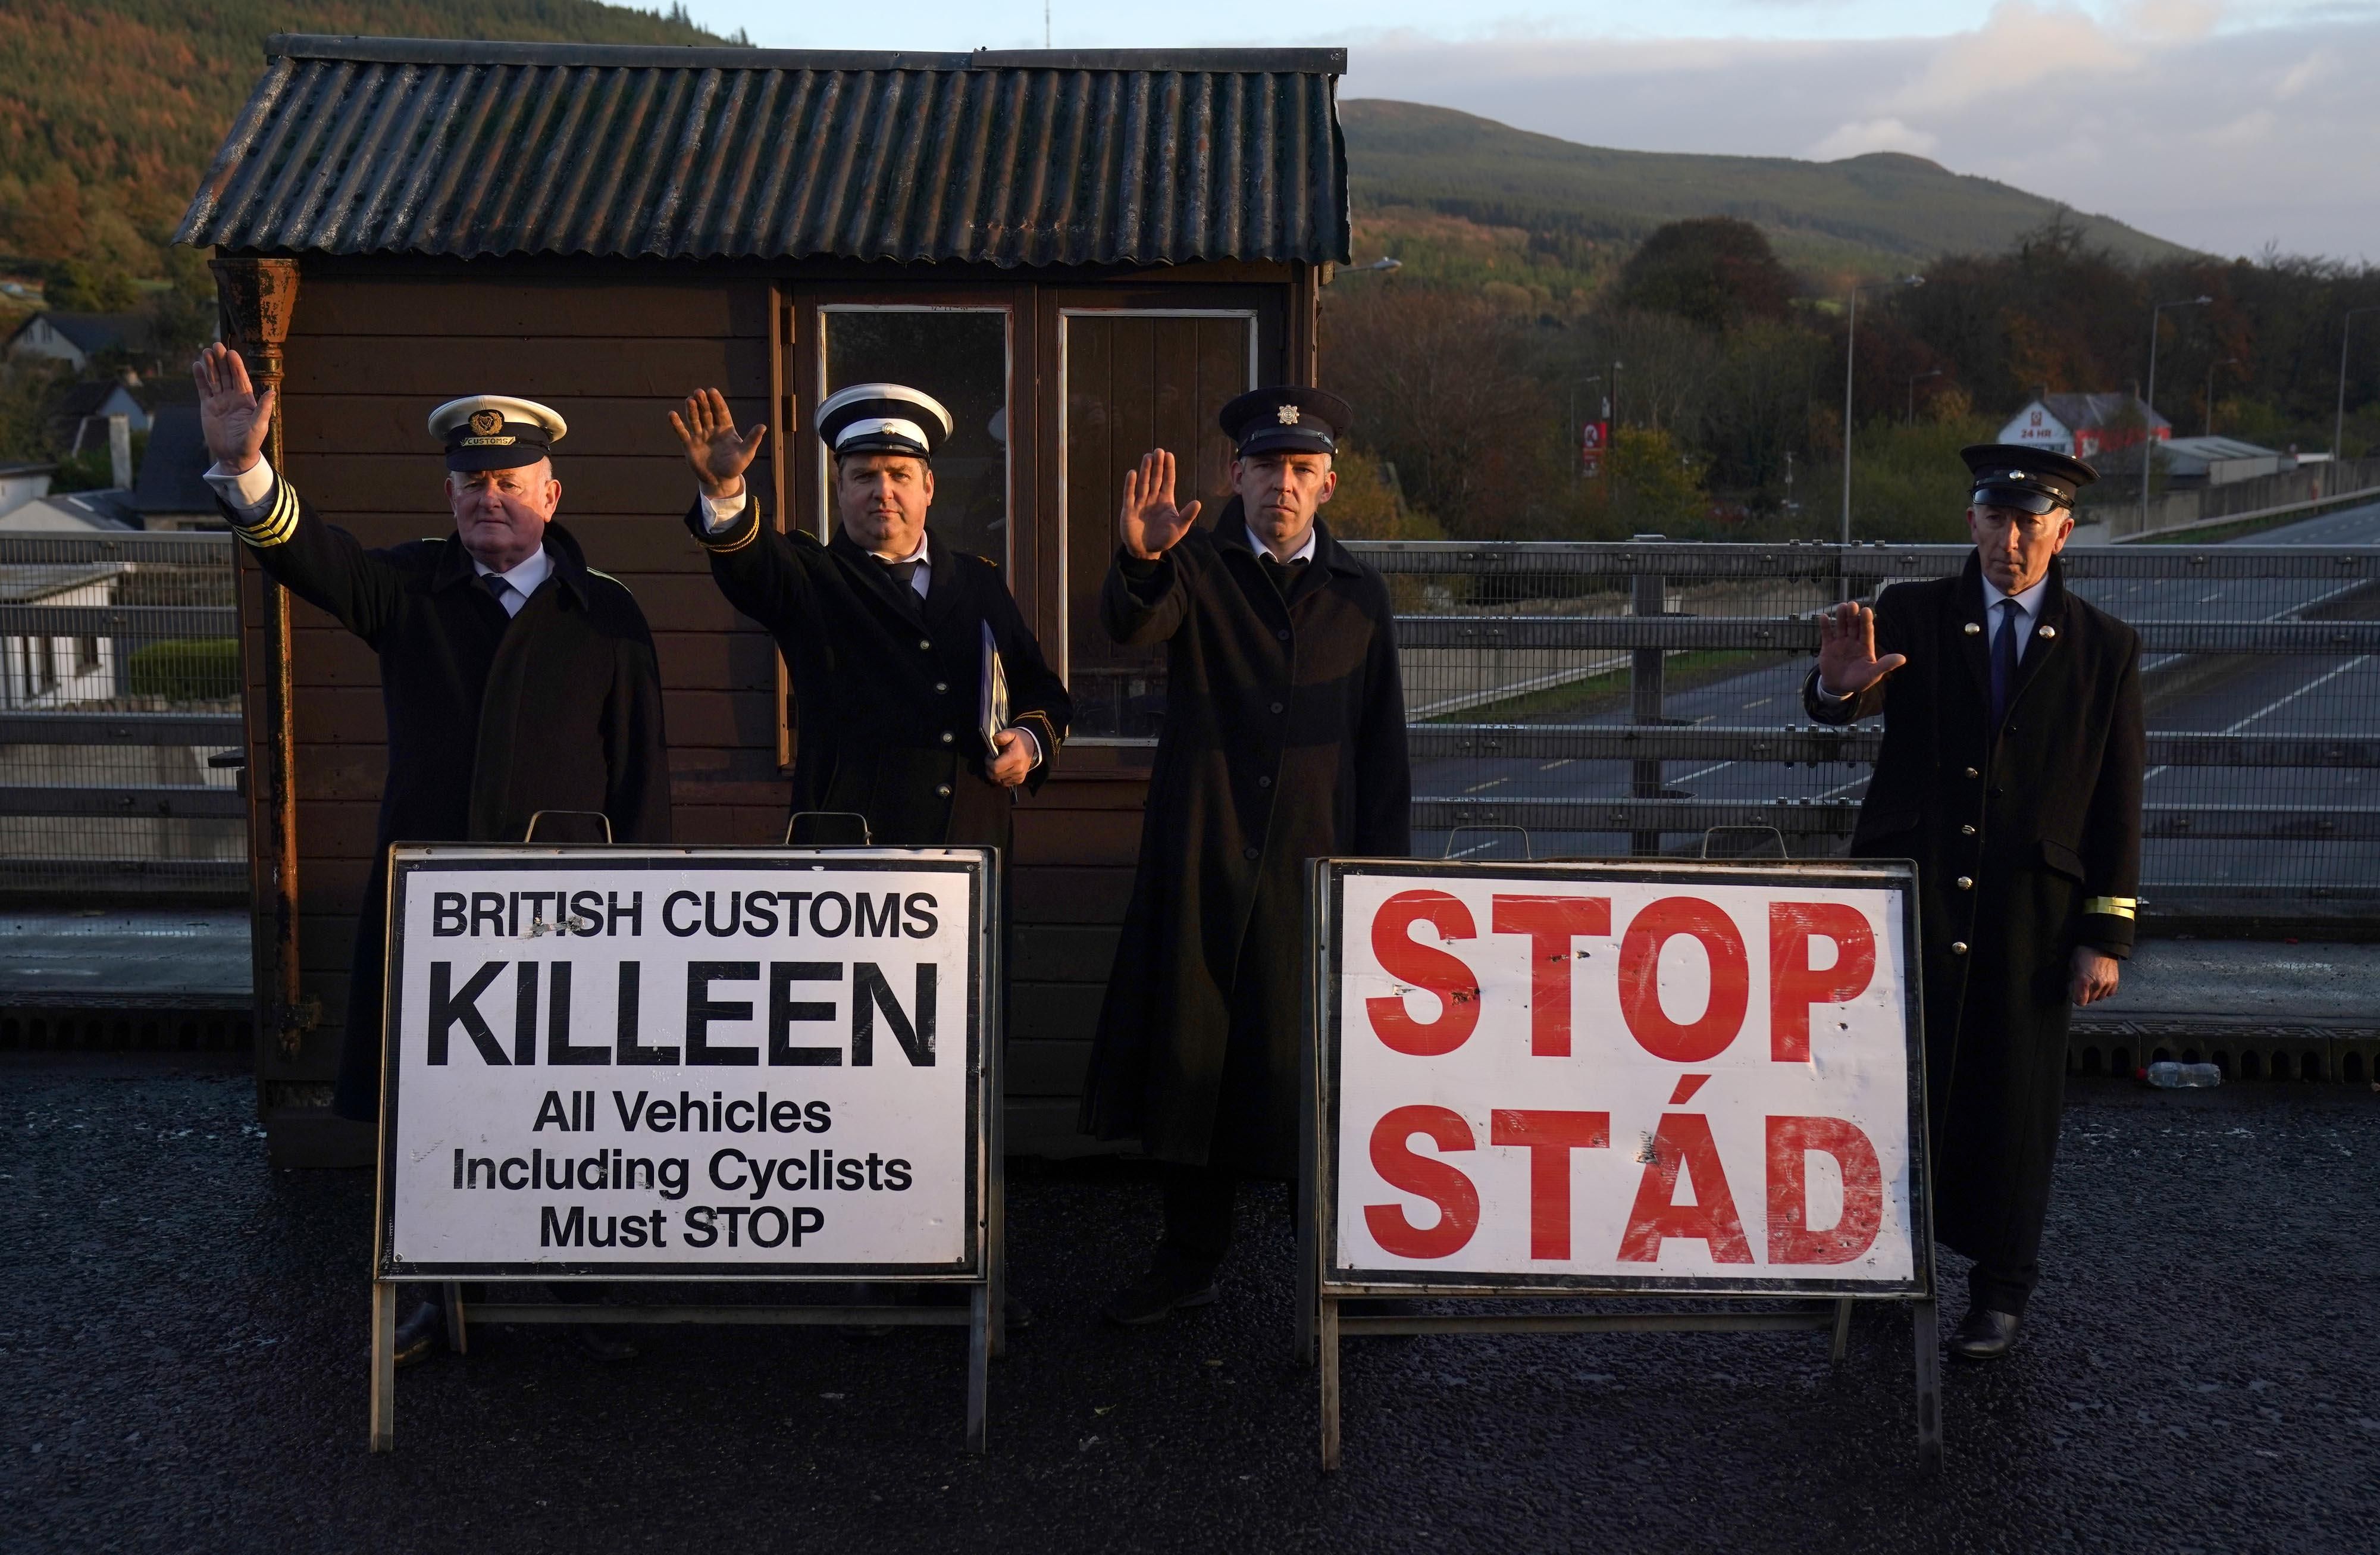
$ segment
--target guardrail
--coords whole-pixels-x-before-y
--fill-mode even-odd
[[[62,896],[244,896],[247,883],[246,802],[237,768],[243,742],[231,536],[203,533],[78,535],[0,534],[0,893],[55,900]]]
[[[1867,598],[1894,580],[1941,577],[1964,567],[1970,547],[1700,544],[1651,539],[1630,542],[1350,541],[1391,583],[1410,708],[1418,846],[1476,853],[1500,844],[1493,831],[1451,839],[1461,829],[1525,828],[1539,854],[1682,851],[1767,832],[1799,856],[1840,850],[1882,737],[1876,724],[1835,730],[1806,722],[1799,692],[1818,640],[1815,612],[1843,597]],[[2069,548],[2063,561],[2068,586],[2142,631],[2151,723],[2143,903],[2152,915],[2363,916],[2380,901],[2380,546],[2225,545]]]

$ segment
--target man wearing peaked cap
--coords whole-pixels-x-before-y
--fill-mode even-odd
[[[1818,666],[1803,688],[1809,715],[1832,725],[1882,713],[1884,741],[1851,848],[1856,856],[1913,858],[1919,863],[1928,1092],[1937,1238],[1972,1259],[1969,1310],[1950,1342],[1954,1355],[1979,1361],[2006,1355],[2034,1284],[2059,1125],[2070,1008],[2112,995],[2134,939],[2145,747],[2138,636],[2129,626],[2066,591],[2058,558],[2072,530],[2075,493],[2096,476],[2083,461],[2029,445],[1985,444],[1961,451],[1972,475],[1967,522],[1977,550],[1959,577],[1887,588],[1871,609],[1852,601],[1825,613]]]
[[[1232,494],[1208,526],[1196,525],[1201,504],[1177,504],[1175,456],[1154,450],[1123,478],[1119,543],[1099,599],[1102,626],[1118,643],[1167,646],[1167,704],[1144,821],[1135,885],[1103,1002],[1083,1110],[1083,1128],[1104,1139],[1134,1138],[1166,1168],[1163,1235],[1147,1274],[1110,1300],[1105,1315],[1126,1326],[1160,1322],[1175,1310],[1214,1300],[1241,1178],[1293,1179],[1296,1164],[1305,862],[1319,856],[1402,856],[1409,849],[1409,777],[1402,687],[1388,589],[1379,576],[1336,543],[1318,514],[1336,489],[1333,457],[1354,418],[1346,401],[1312,388],[1273,387],[1239,395],[1218,417],[1233,443]]]
[[[617,843],[667,842],[672,818],[661,689],[650,631],[626,587],[588,565],[577,541],[554,517],[563,493],[549,455],[567,429],[560,414],[528,400],[485,395],[450,401],[431,412],[428,431],[444,445],[450,534],[375,549],[326,521],[262,456],[275,395],[255,394],[240,357],[215,344],[194,363],[205,443],[215,462],[206,476],[232,528],[268,574],[363,639],[378,656],[386,722],[387,764],[373,857],[356,934],[334,1111],[353,1120],[379,1117],[387,854],[392,843],[518,842],[538,810],[600,813]],[[400,1333],[400,1358],[416,1358],[434,1345],[442,1328],[433,1306],[408,1318]],[[540,841],[603,842],[602,823],[580,820],[574,832],[540,830]],[[607,1358],[634,1353],[625,1346],[581,1330],[581,1340]],[[410,506],[410,496],[391,492],[382,506]]]
[[[1071,701],[991,561],[953,549],[929,526],[935,451],[954,430],[949,410],[927,393],[881,382],[845,387],[819,405],[814,424],[832,462],[836,529],[829,542],[768,523],[745,478],[767,429],[738,430],[719,391],[698,391],[671,418],[700,488],[686,522],[710,554],[713,579],[735,608],[770,630],[792,675],[797,739],[791,808],[860,816],[877,844],[1009,845],[1016,792],[1045,782],[1071,720]],[[831,815],[801,820],[795,840],[861,841]],[[1006,712],[989,728],[983,692],[994,666],[1006,688]]]

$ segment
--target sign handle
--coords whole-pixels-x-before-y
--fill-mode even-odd
[[[1341,1467],[1340,1391],[1340,1302],[1326,1294],[1319,1299],[1320,1419],[1322,1470],[1334,1473]]]
[[[443,1296],[447,1339],[450,1348],[457,1355],[468,1355],[468,1333],[461,1282],[450,1282],[444,1283]]]
[[[610,818],[604,812],[565,809],[541,809],[533,813],[528,823],[523,839],[524,845],[534,840],[539,821],[549,816],[571,816],[596,819],[602,822],[606,845],[613,844],[614,838]]]
[[[1850,1330],[1852,1312],[1852,1303],[1848,1297],[1837,1300],[1830,1343],[1830,1362],[1839,1366],[1847,1358]]]
[[[988,1451],[988,1380],[990,1342],[990,1285],[978,1284],[971,1288],[965,1440],[967,1452],[980,1455]]]
[[[398,1287],[385,1281],[375,1281],[371,1289],[371,1327],[370,1351],[370,1451],[377,1454],[394,1450],[394,1424],[395,1373],[395,1311]]]
[[[1943,1437],[1940,1403],[1937,1302],[1930,1296],[1912,1304],[1914,1353],[1919,1453],[1921,1467],[1928,1472],[1939,1472],[1943,1460]]]

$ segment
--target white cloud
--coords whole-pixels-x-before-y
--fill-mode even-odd
[[[2001,0],[1980,29],[1944,39],[1932,52],[1924,72],[1891,96],[1891,104],[1907,110],[1937,114],[1980,101],[2007,102],[2058,77],[2084,77],[2095,81],[2139,67],[2142,55],[2086,14],[2068,9],[2045,9],[2021,0]]]
[[[1811,161],[1831,161],[1879,152],[1899,152],[1930,157],[1939,144],[1938,136],[1912,128],[1896,116],[1841,124],[1803,154]]]
[[[2279,121],[2270,109],[2259,108],[2243,114],[2223,125],[2201,132],[2198,139],[2209,144],[2218,146],[2245,146],[2260,144],[2269,141]]]

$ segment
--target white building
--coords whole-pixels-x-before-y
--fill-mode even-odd
[[[2091,460],[2134,446],[2141,441],[2143,423],[2160,443],[2172,438],[2172,425],[2133,394],[2053,394],[2032,401],[2002,428],[1997,442],[2046,445],[2077,458]]]
[[[27,710],[106,700],[116,695],[115,642],[108,637],[36,633],[0,636],[0,709]],[[112,605],[121,564],[12,565],[0,569],[0,606],[15,606],[21,625],[23,608],[106,607]]]

